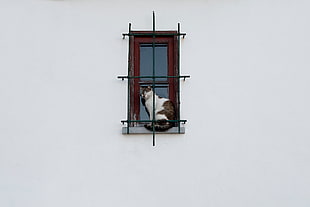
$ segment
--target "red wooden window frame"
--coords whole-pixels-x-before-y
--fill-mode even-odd
[[[130,66],[129,75],[132,76],[140,76],[140,44],[152,44],[154,40],[155,45],[158,44],[167,44],[168,64],[168,76],[178,76],[178,61],[178,50],[179,50],[178,46],[177,31],[173,31],[155,32],[155,33],[160,35],[154,37],[149,35],[142,35],[151,33],[142,31],[140,32],[132,32],[135,34],[140,34],[131,36],[129,62]],[[130,88],[129,92],[130,98],[130,120],[139,120],[140,114],[140,107],[141,103],[140,96],[140,78],[133,78],[130,80]],[[178,78],[167,78],[168,90],[169,97],[173,102],[175,104],[176,112],[178,111],[178,107],[177,98],[179,89]],[[138,126],[142,124],[138,122],[134,122],[128,125],[133,126]],[[180,119],[178,113],[176,119]],[[152,85],[152,81],[150,81],[150,85]],[[160,34],[165,34],[161,36]],[[158,83],[162,81],[158,81]],[[156,80],[155,83],[156,86]]]

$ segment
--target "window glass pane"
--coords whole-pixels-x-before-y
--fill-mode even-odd
[[[155,88],[155,93],[160,96],[166,98],[168,98],[168,87],[165,83],[165,85],[159,85],[156,87]],[[145,108],[141,102],[140,107],[140,120],[149,120],[149,115],[147,113]],[[152,113],[151,111],[150,113]]]
[[[152,44],[141,44],[140,47],[140,76],[152,76],[153,74],[153,49]],[[156,44],[155,47],[155,76],[167,76],[168,74],[168,65],[167,44]],[[158,78],[154,81],[167,81],[167,78]],[[151,78],[141,78],[141,81],[150,81],[153,79]]]

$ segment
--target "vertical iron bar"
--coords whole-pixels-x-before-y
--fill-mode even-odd
[[[177,111],[178,115],[177,113],[178,117],[178,120],[180,120],[180,80],[178,77],[177,82],[178,82],[177,86],[178,84],[177,96],[178,112]],[[178,40],[178,55],[177,59],[178,58],[177,68],[178,74],[176,75],[180,76],[180,37],[179,35],[177,36]],[[180,133],[180,121],[178,121],[178,133]],[[178,34],[180,34],[180,23],[178,23]]]
[[[153,115],[152,123],[153,139],[153,146],[155,146],[155,13],[153,10],[153,30],[152,47],[153,62],[152,66],[153,65],[153,80],[152,84],[154,86],[152,87],[153,93],[153,113],[152,111]]]
[[[130,86],[131,78],[129,77],[133,76],[130,74],[131,66],[131,41],[132,37],[130,35],[129,37],[129,41],[128,58],[128,70],[127,75],[128,73],[128,78],[127,83],[128,81],[127,92],[127,122],[128,120],[127,124],[127,134],[129,134],[129,128],[131,124],[131,122],[129,120],[131,120],[130,116],[131,112],[130,111]],[[131,32],[131,23],[129,23],[129,35]]]

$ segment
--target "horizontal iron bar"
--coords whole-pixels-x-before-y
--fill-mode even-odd
[[[154,123],[158,121],[154,120],[122,120],[121,123],[125,123],[140,122],[152,122],[150,123],[154,122]],[[165,120],[168,122],[181,122],[185,123],[188,121],[186,120]]]
[[[154,32],[156,33],[151,32],[139,33],[132,32],[130,33],[125,33],[121,34],[124,36],[122,37],[127,36],[183,36],[183,39],[185,35],[186,37],[186,33],[158,33]]]
[[[166,83],[160,83],[156,82],[155,88],[168,88],[166,87],[170,85],[169,84],[168,82]],[[143,86],[141,87],[146,86],[151,86],[152,83],[150,82],[139,82],[140,86]]]
[[[117,78],[124,80],[124,79],[137,78],[156,78],[154,79],[159,78],[185,78],[183,79],[188,78],[190,78],[190,75],[184,75],[180,76],[118,76]]]

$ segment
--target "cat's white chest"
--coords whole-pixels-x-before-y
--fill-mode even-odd
[[[161,114],[156,114],[159,112],[163,110],[164,110],[163,104],[169,99],[163,98],[159,98],[155,96],[155,103],[153,103],[153,97],[152,97],[147,100],[146,99],[145,105],[148,110],[150,115],[150,118],[152,121],[153,117],[153,107],[155,104],[155,112],[154,110],[155,115],[155,119],[167,119],[167,117],[165,115]]]

